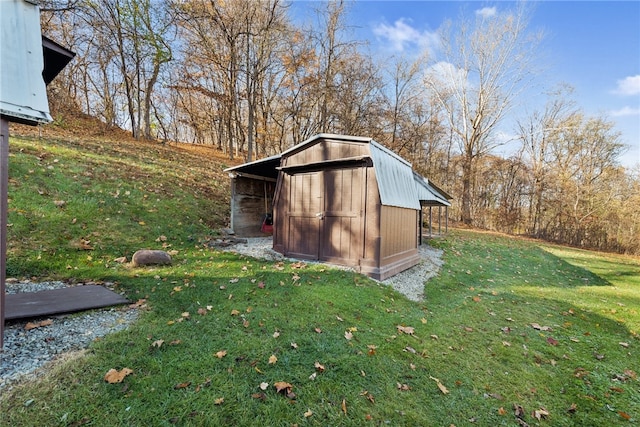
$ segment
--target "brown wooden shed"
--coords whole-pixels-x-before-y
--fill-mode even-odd
[[[260,227],[266,213],[273,215],[273,249],[289,257],[322,261],[354,267],[361,272],[377,279],[383,280],[416,264],[419,260],[417,248],[421,240],[422,206],[449,207],[449,197],[425,178],[414,172],[408,162],[370,138],[328,134],[319,134],[278,155],[226,169],[231,179],[231,227],[237,235],[245,237],[266,235]]]
[[[325,134],[319,134],[282,153],[274,201],[273,249],[285,255],[297,258],[324,261],[353,267],[376,279],[383,280],[418,263],[418,218],[421,209],[411,166],[408,162],[370,138]]]

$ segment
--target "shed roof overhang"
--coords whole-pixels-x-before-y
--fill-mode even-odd
[[[451,203],[447,200],[446,196],[442,194],[430,183],[428,179],[415,172],[413,172],[419,202],[421,206],[451,206]]]
[[[268,181],[276,181],[278,174],[278,168],[280,164],[281,155],[275,155],[266,158],[243,164],[225,169],[224,171],[227,172],[232,176],[244,176],[256,179],[260,179]]]
[[[44,36],[42,36],[42,42],[44,63],[44,67],[42,74],[45,84],[48,85],[65,67],[75,56],[75,53]]]

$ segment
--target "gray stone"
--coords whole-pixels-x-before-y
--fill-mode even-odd
[[[142,249],[144,250],[139,250],[134,253],[132,259],[132,265],[136,267],[138,266],[155,265],[170,265],[172,262],[171,256],[167,252],[160,250],[154,250]]]

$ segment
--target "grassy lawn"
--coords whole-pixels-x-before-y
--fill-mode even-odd
[[[17,385],[0,396],[2,426],[70,426],[255,425],[276,426],[307,425],[330,426],[391,425],[395,426],[534,425],[565,426],[631,425],[640,421],[640,259],[600,254],[478,232],[456,231],[432,244],[444,250],[445,265],[438,276],[426,283],[424,303],[413,303],[391,289],[362,276],[321,265],[267,262],[213,250],[206,244],[216,228],[224,226],[228,212],[228,181],[218,160],[173,149],[117,144],[50,142],[11,139],[8,276],[112,281],[140,306],[141,318],[125,331],[100,339],[86,352],[55,363],[41,380]],[[173,266],[137,269],[113,261],[142,247],[175,250]],[[103,379],[110,369],[133,371],[120,382],[112,384]]]

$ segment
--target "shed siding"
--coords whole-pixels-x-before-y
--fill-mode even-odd
[[[417,211],[410,209],[400,208],[382,205],[381,210],[381,214],[380,235],[382,236],[380,253],[382,262],[395,255],[404,253],[417,248],[417,236],[416,227],[418,222]]]
[[[232,196],[231,227],[238,236],[248,237],[265,236],[261,231],[261,225],[265,214],[271,210],[274,183],[266,181],[261,181],[249,178],[239,176],[232,179]]]
[[[295,166],[324,161],[340,159],[359,156],[368,154],[368,148],[363,143],[348,143],[343,141],[321,140],[319,142],[308,147],[301,151],[297,152],[286,158],[286,164],[282,166]]]

